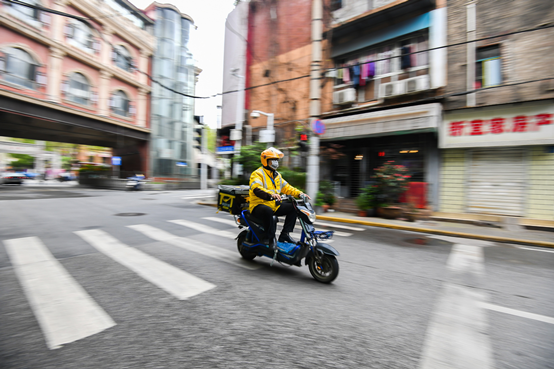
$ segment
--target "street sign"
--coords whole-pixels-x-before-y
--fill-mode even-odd
[[[275,130],[271,130],[265,129],[264,130],[260,130],[259,141],[259,142],[266,143],[273,143],[275,140]]]
[[[187,165],[187,163],[185,162],[178,162],[177,161],[176,166],[182,167],[186,167]]]
[[[113,156],[112,159],[112,165],[115,166],[120,166],[121,164],[121,157],[115,156]]]
[[[325,133],[325,125],[321,120],[317,119],[318,120],[314,120],[312,124],[312,128],[315,134],[321,135]]]

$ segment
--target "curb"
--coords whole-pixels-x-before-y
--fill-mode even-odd
[[[342,218],[333,217],[331,216],[317,215],[317,219],[342,223],[356,224],[369,226],[417,232],[465,238],[476,239],[487,241],[504,243],[508,243],[554,248],[554,242],[525,240],[506,237],[481,235],[460,232],[440,230],[420,227],[399,225],[387,224],[362,220]],[[196,204],[208,206],[217,207],[217,204],[198,201]]]

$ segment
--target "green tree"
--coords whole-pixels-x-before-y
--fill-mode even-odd
[[[242,146],[241,149],[240,154],[233,158],[233,163],[238,163],[243,165],[243,174],[249,176],[251,172],[258,168],[261,164],[260,157],[261,152],[266,149],[266,144],[258,142],[253,145],[246,146]]]
[[[34,157],[30,155],[24,154],[11,154],[9,155],[13,158],[19,159],[18,160],[11,162],[11,164],[12,168],[21,169],[30,169],[34,167]]]
[[[214,153],[216,152],[216,148],[217,130],[211,128],[206,126],[205,130],[207,137],[207,148],[209,152]]]

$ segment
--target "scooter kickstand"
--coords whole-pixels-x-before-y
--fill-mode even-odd
[[[275,262],[276,258],[278,252],[277,247],[275,247],[274,254],[272,261],[270,264],[270,267],[272,267],[274,262]]]

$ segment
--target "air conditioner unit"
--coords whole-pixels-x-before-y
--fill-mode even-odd
[[[393,82],[390,82],[381,84],[380,89],[380,97],[382,98],[386,98],[398,95],[404,94],[405,92],[404,85],[403,81],[397,81]]]
[[[421,75],[423,76],[419,76],[407,79],[403,81],[405,84],[405,93],[409,94],[429,89],[429,76],[427,75]]]
[[[336,91],[333,94],[333,103],[337,105],[340,105],[347,104],[355,102],[356,98],[356,90],[353,88],[347,88],[347,89]]]

